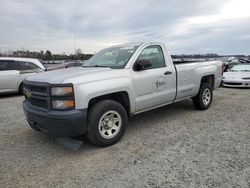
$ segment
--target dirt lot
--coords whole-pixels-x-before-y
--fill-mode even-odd
[[[220,88],[215,91],[213,104],[208,111],[198,111],[193,108],[191,100],[187,100],[133,117],[130,121],[125,135],[119,143],[107,148],[97,148],[88,143],[84,143],[83,147],[77,151],[71,151],[64,148],[51,137],[46,134],[33,131],[27,126],[21,105],[23,96],[5,96],[0,98],[0,187],[120,187],[250,187],[250,90],[244,89],[232,89]]]

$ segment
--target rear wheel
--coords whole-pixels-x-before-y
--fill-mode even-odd
[[[24,94],[23,91],[23,83],[21,83],[19,87],[19,92],[20,94]]]
[[[124,134],[126,128],[127,122],[127,113],[123,106],[119,103],[115,101],[109,100],[105,100],[97,103],[93,106],[91,108],[89,112],[89,118],[88,122],[89,126],[89,130],[87,134],[87,137],[90,142],[95,145],[104,147],[105,146],[109,146],[114,144],[119,141]]]
[[[193,99],[193,103],[196,108],[200,110],[205,110],[209,108],[212,102],[213,96],[212,88],[211,88],[210,84],[206,83],[202,83],[198,94]]]

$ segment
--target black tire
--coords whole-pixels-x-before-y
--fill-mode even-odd
[[[127,113],[123,106],[119,103],[115,101],[111,100],[104,100],[97,103],[92,106],[89,112],[88,119],[88,128],[87,137],[89,141],[93,144],[97,146],[104,147],[112,145],[118,142],[122,137],[124,135],[127,124],[127,120],[128,118]],[[121,119],[121,122],[119,130],[113,138],[104,138],[105,134],[103,137],[102,134],[103,134],[101,130],[102,128],[105,132],[104,126],[100,125],[101,127],[99,131],[99,123],[104,115],[111,111],[115,112],[120,115],[119,118]],[[113,131],[112,129],[111,132]]]
[[[19,87],[19,94],[24,94],[23,91],[23,83],[21,83]]]
[[[224,87],[224,85],[223,80],[222,80],[219,87]]]
[[[201,110],[205,110],[209,108],[212,102],[213,96],[213,92],[210,84],[206,83],[202,83],[198,94],[193,99],[193,103],[196,109]],[[210,93],[210,98],[211,99],[207,100],[209,98],[208,96]],[[207,98],[207,99],[204,98],[204,94]]]

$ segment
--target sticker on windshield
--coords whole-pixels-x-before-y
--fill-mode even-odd
[[[128,46],[124,47],[121,47],[121,50],[132,50],[136,47],[134,46]]]
[[[134,53],[134,50],[129,50],[128,53]]]

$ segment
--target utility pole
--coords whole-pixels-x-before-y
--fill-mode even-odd
[[[74,53],[76,56],[76,39],[74,34]]]

